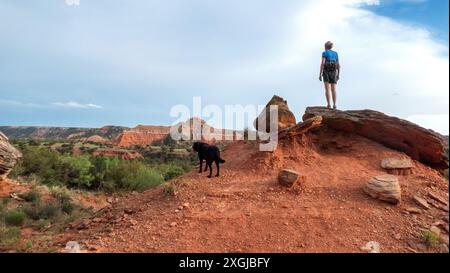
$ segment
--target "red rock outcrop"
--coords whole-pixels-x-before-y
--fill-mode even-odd
[[[111,144],[111,141],[98,135],[94,135],[92,136],[91,136],[82,140],[83,143],[90,143],[107,144]]]
[[[130,151],[118,149],[110,149],[104,148],[106,149],[97,149],[93,154],[93,156],[95,156],[116,157],[127,160],[132,160],[137,158],[141,158],[142,156],[141,154],[135,151]]]
[[[125,130],[116,138],[115,144],[120,147],[124,147],[141,146],[145,147],[153,144],[154,142],[159,141],[166,139],[169,135],[170,131],[170,127],[162,126],[146,126],[140,125],[133,129]]]
[[[223,129],[216,129],[200,118],[195,117],[183,122],[179,123],[172,127],[171,130],[180,137],[184,138],[187,137],[191,140],[199,140],[210,143],[215,143],[224,141],[228,141],[237,140],[238,138],[243,139],[243,133],[238,131]],[[190,136],[185,135],[186,132],[190,132]]]
[[[308,107],[303,117],[303,121],[320,115],[323,119],[322,123],[333,129],[355,134],[365,137],[392,149],[400,151],[405,153],[415,160],[419,161],[437,169],[442,170],[448,168],[448,160],[445,156],[444,152],[445,148],[445,138],[441,135],[433,131],[425,129],[411,122],[394,117],[389,116],[377,111],[369,110],[345,111],[333,110],[322,107]]]
[[[9,172],[14,166],[16,162],[22,155],[15,147],[10,144],[7,137],[1,132],[0,133],[0,180],[2,180]]]
[[[270,117],[271,115],[270,106],[278,106],[278,130],[282,130],[290,127],[296,125],[296,119],[294,114],[290,110],[288,106],[287,101],[280,97],[275,95],[268,103],[265,108],[254,122],[254,126],[259,132],[261,128],[260,128],[259,124],[265,122],[267,127],[265,129],[268,133],[270,129]]]

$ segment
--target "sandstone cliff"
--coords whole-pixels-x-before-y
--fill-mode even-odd
[[[161,141],[165,139],[169,136],[170,131],[170,127],[162,126],[148,126],[140,125],[133,129],[125,130],[119,135],[115,141],[115,144],[120,147],[124,147],[141,146],[145,147],[151,145],[157,141]]]

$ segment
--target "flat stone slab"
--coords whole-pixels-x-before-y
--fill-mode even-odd
[[[446,198],[441,197],[438,195],[431,192],[428,192],[428,196],[437,201],[443,204],[448,206],[448,200],[444,199]]]
[[[428,210],[429,208],[430,210],[430,205],[428,203],[425,199],[420,197],[416,195],[416,196],[413,197],[413,199],[417,204],[423,208]]]
[[[396,175],[408,175],[412,173],[412,170],[414,166],[412,161],[410,159],[406,159],[386,158],[388,159],[383,159],[381,162],[381,167],[387,171],[388,173]]]

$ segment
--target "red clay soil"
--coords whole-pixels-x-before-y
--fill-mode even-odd
[[[275,153],[260,153],[255,142],[236,142],[229,145],[221,156],[228,161],[222,167],[222,177],[209,179],[205,175],[194,171],[172,182],[178,185],[176,197],[163,192],[162,187],[121,199],[102,215],[88,221],[80,229],[74,228],[56,238],[55,244],[61,251],[69,240],[79,241],[85,251],[92,252],[304,252],[362,252],[361,247],[370,241],[380,242],[382,252],[438,252],[439,248],[427,249],[421,242],[422,232],[441,220],[442,229],[441,242],[448,241],[448,208],[428,198],[428,193],[432,192],[448,200],[448,182],[436,171],[416,161],[413,175],[399,177],[402,190],[402,203],[395,206],[373,199],[363,192],[363,186],[371,177],[386,173],[380,166],[381,159],[392,157],[407,158],[405,154],[395,151],[362,137],[323,128],[300,138],[283,140]],[[278,186],[276,177],[281,168],[291,169],[307,176],[307,183],[300,188],[288,189]],[[412,199],[415,194],[423,197],[433,204],[430,209],[419,214],[410,214],[405,209],[417,206]]]

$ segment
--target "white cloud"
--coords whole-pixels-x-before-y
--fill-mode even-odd
[[[79,103],[77,102],[71,101],[69,102],[57,102],[53,103],[53,105],[61,107],[69,108],[73,108],[92,109],[99,109],[103,108],[102,106],[90,103],[86,104]]]
[[[290,34],[282,42],[282,50],[275,52],[257,65],[236,69],[233,73],[238,78],[244,78],[248,75],[252,80],[263,79],[280,79],[298,84],[296,88],[290,85],[291,90],[299,90],[287,95],[292,103],[302,108],[323,101],[321,89],[322,87],[317,80],[320,56],[324,42],[330,40],[335,41],[336,49],[340,54],[343,69],[338,91],[338,105],[345,109],[355,109],[370,108],[404,118],[420,113],[433,117],[449,111],[449,71],[448,46],[435,41],[427,29],[414,27],[360,8],[361,4],[379,4],[378,1],[346,0],[341,1],[315,0],[306,2],[299,8],[297,17],[292,20],[292,28]],[[430,128],[444,133],[448,131],[448,123],[431,122]]]
[[[449,114],[444,114],[440,115],[412,115],[406,119],[421,126],[428,129],[439,128],[440,128],[440,133],[445,135],[449,135],[449,120],[450,122]]]
[[[45,108],[49,106],[47,106],[42,104],[26,102],[18,101],[14,100],[0,99],[0,105],[10,106],[17,107],[37,108]]]

